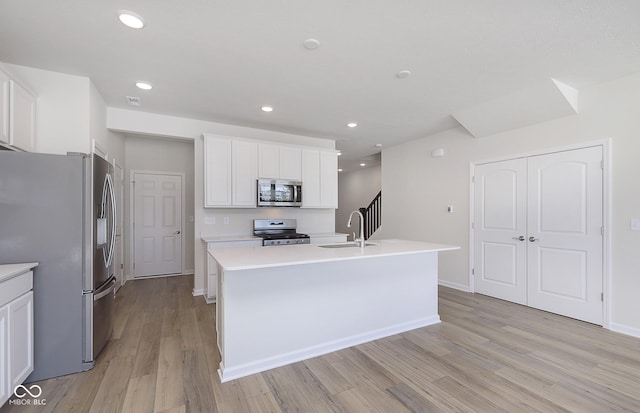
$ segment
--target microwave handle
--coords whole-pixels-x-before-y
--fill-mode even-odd
[[[297,185],[293,185],[294,189],[294,201],[297,202],[302,201],[299,198],[299,193],[298,195],[299,189],[300,187]]]

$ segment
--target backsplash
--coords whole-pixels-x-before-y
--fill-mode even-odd
[[[323,233],[335,231],[335,210],[331,209],[276,208],[228,209],[216,209],[204,209],[204,222],[201,228],[201,235],[214,235],[218,236],[229,235],[251,235],[253,230],[253,219],[297,219],[297,232],[306,233]]]

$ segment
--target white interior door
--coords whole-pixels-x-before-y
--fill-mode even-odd
[[[601,325],[603,321],[603,228],[603,194],[602,147],[591,147],[475,166],[474,201],[474,291],[484,294]]]
[[[134,173],[134,277],[153,275],[176,274],[182,272],[182,210],[182,177],[178,175],[169,175],[142,173]]]
[[[603,237],[602,233],[603,203],[602,147],[595,147],[530,157],[528,177],[528,305],[534,307],[601,325],[603,321],[603,304],[601,296],[603,289]]]
[[[474,282],[476,292],[526,305],[527,295],[526,260],[526,170],[527,162],[525,158],[511,160],[475,166],[475,175],[474,193],[475,201]]]

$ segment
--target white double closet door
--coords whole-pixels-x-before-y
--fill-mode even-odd
[[[597,324],[603,325],[603,191],[602,146],[586,148],[477,165],[474,171],[474,284],[476,292]]]

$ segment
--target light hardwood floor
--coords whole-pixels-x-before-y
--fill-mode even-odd
[[[40,382],[47,405],[37,407],[5,405],[0,412],[232,412],[575,412],[640,411],[640,340],[608,331],[596,326],[479,295],[475,295],[441,287],[439,305],[442,323],[365,344],[223,384],[219,382],[216,370],[220,360],[215,345],[214,306],[205,304],[203,297],[191,297],[191,276],[130,281],[118,292],[115,331],[93,370]]]

